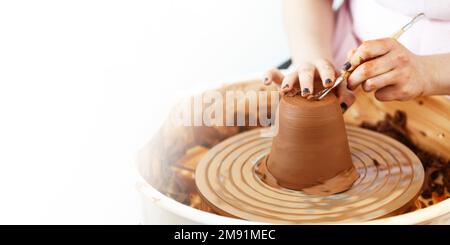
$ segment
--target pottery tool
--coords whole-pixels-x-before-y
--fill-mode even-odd
[[[340,84],[344,81],[346,81],[351,74],[352,71],[344,71],[341,76],[338,77],[335,82],[333,86],[329,88],[326,88],[320,91],[314,95],[307,98],[310,99],[320,100],[322,99],[331,91]],[[391,38],[396,39],[397,39],[410,28],[416,23],[423,17],[426,15],[423,13],[419,13],[421,14],[416,15],[412,20],[405,25],[398,31],[391,36]]]
[[[273,138],[261,137],[261,129],[256,129],[231,137],[212,148],[202,159],[196,169],[195,176],[196,185],[202,198],[219,214],[253,221],[290,224],[307,223],[339,223],[360,222],[393,215],[405,210],[418,195],[424,179],[424,170],[417,156],[404,145],[384,135],[353,126],[347,126],[347,131],[351,154],[353,163],[360,176],[348,191],[333,195],[325,196],[308,195],[301,191],[272,187],[263,182],[255,172],[256,166],[261,163],[270,151]]]

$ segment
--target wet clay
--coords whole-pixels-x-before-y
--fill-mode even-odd
[[[317,181],[318,184],[315,184],[310,187],[307,187],[300,189],[305,193],[312,195],[317,195],[324,196],[342,192],[348,190],[352,185],[357,178],[358,180],[359,175],[355,168],[353,167],[343,171],[339,173],[335,176],[329,179],[322,181]],[[259,162],[255,168],[255,172],[260,179],[265,183],[272,187],[277,188],[283,188],[284,186],[280,184],[278,180],[268,171],[267,167],[267,163],[268,155],[263,160]]]
[[[359,176],[352,163],[346,131],[341,109],[334,94],[330,94],[320,101],[313,101],[297,96],[283,96],[280,102],[279,109],[278,134],[274,137],[270,154],[261,162],[259,172],[268,185],[275,187],[279,186],[295,190],[301,190],[308,194],[321,195],[330,195],[348,190]]]

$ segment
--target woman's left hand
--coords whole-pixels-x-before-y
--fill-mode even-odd
[[[344,65],[344,69],[353,71],[348,80],[348,88],[353,90],[360,84],[365,92],[376,91],[375,96],[379,101],[402,100],[408,100],[420,96],[429,94],[430,88],[430,72],[432,72],[432,68],[425,58],[414,54],[397,41],[391,38],[382,39],[367,41],[351,52],[349,56],[349,62]]]

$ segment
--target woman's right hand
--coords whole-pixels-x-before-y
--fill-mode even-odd
[[[263,80],[263,84],[268,85],[274,83],[278,85],[281,95],[291,95],[300,92],[301,96],[307,97],[318,92],[314,90],[314,79],[318,73],[322,82],[323,87],[326,88],[333,86],[336,79],[336,71],[332,63],[325,59],[319,59],[313,62],[306,62],[299,65],[295,71],[285,76],[280,70],[274,68],[268,71]],[[354,102],[355,98],[354,93],[348,89],[345,81],[340,84],[334,91],[338,98],[341,107],[345,110]]]

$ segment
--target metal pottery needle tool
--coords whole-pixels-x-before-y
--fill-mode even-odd
[[[336,80],[333,86],[329,88],[324,89],[315,94],[315,95],[308,97],[308,99],[312,99],[319,100],[323,99],[327,94],[341,83],[344,81],[346,81],[349,77],[351,75],[352,71],[344,71]],[[423,13],[421,13],[417,15],[409,22],[398,31],[391,36],[393,39],[397,39],[410,28],[423,17],[426,15]]]

